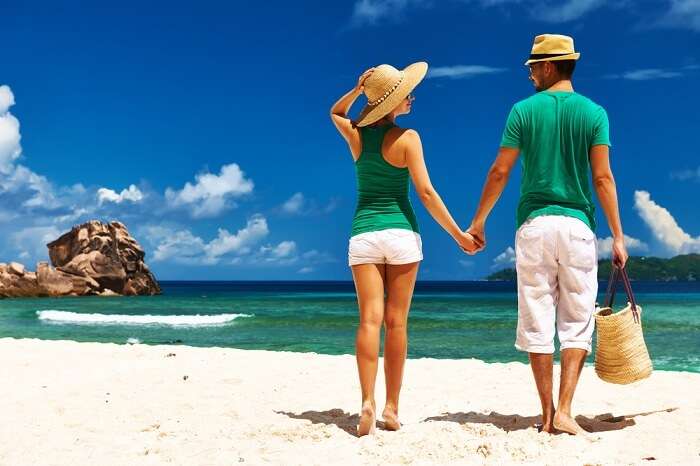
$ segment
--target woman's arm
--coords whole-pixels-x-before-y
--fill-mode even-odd
[[[331,118],[336,127],[348,144],[354,159],[358,158],[361,151],[361,143],[359,131],[353,124],[348,115],[349,110],[359,95],[363,92],[365,79],[373,72],[373,67],[363,73],[358,80],[357,84],[354,88],[339,99],[332,107],[330,111]]]
[[[406,162],[415,188],[423,204],[438,224],[465,250],[470,253],[479,247],[470,234],[463,232],[454,220],[438,193],[432,186],[424,159],[421,140],[417,132],[409,129],[402,134],[401,138],[405,140],[405,148]]]

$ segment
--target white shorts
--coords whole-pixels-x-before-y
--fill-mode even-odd
[[[516,232],[516,264],[518,284],[518,315],[517,336],[515,346],[518,350],[535,353],[554,353],[554,341],[555,325],[560,343],[560,349],[575,348],[584,349],[590,353],[594,322],[593,316],[598,288],[597,273],[597,248],[595,233],[581,220],[571,217],[555,215],[537,216],[524,223]]]
[[[362,264],[383,264],[398,265],[416,262],[423,260],[421,235],[411,230],[393,228],[383,230],[362,233],[351,237],[349,241],[348,260],[350,266]]]

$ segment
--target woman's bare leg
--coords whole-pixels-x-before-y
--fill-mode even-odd
[[[370,433],[375,429],[376,407],[374,395],[380,342],[380,332],[384,314],[384,290],[385,264],[363,264],[352,267],[359,308],[360,318],[356,339],[356,356],[362,394],[362,404],[358,435],[362,436]]]
[[[413,294],[419,262],[401,265],[386,265],[386,273],[387,295],[384,316],[385,332],[384,365],[386,384],[386,403],[382,416],[385,422],[385,427],[389,430],[398,430],[400,426],[398,415],[399,399],[407,350],[407,319]]]

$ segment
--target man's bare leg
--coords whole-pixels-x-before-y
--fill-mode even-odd
[[[532,369],[536,384],[542,407],[542,432],[554,433],[554,426],[553,422],[555,414],[552,391],[553,389],[553,354],[529,353],[530,364]]]
[[[579,426],[571,414],[571,406],[574,393],[588,352],[583,349],[571,348],[561,350],[561,375],[558,406],[553,421],[553,426],[557,429],[575,435],[581,435],[589,437],[588,433]]]

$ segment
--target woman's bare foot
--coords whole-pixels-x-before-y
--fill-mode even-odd
[[[560,431],[585,438],[590,441],[599,440],[586,431],[569,415],[564,414],[560,412],[556,412],[553,421],[553,427]]]
[[[361,437],[375,432],[376,417],[375,412],[375,408],[373,403],[369,401],[364,401],[361,412],[360,419],[357,429],[358,436]]]
[[[383,409],[382,417],[384,421],[384,426],[386,430],[395,431],[399,430],[401,427],[398,417],[397,409],[388,406]]]

